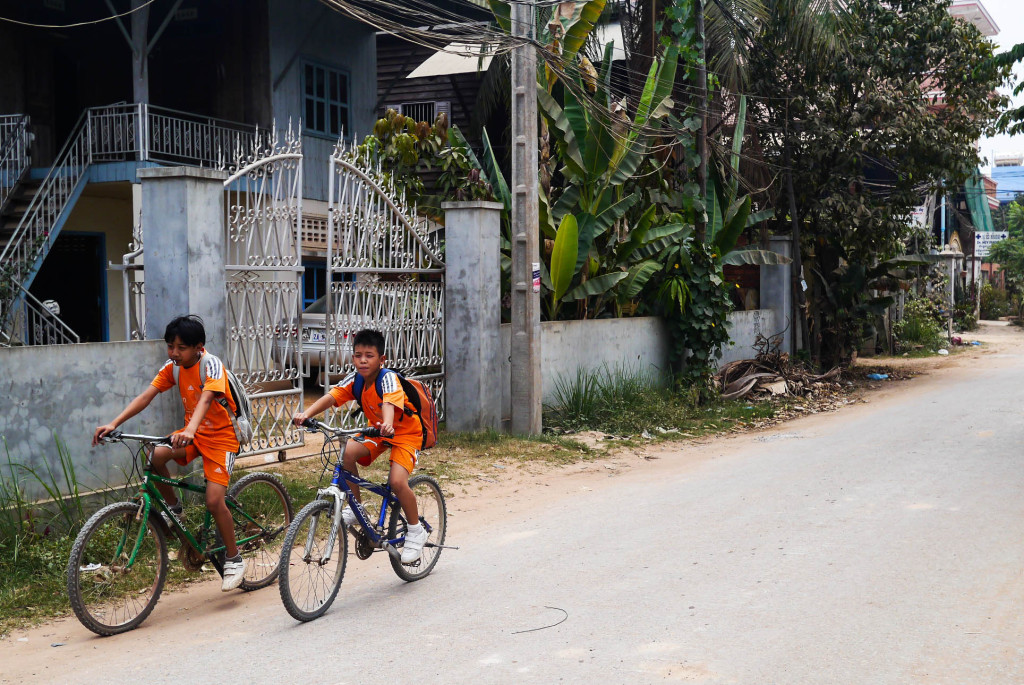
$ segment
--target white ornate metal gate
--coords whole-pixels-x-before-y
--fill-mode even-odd
[[[255,417],[255,434],[251,443],[242,447],[244,455],[278,451],[303,444],[303,434],[291,422],[292,415],[302,406],[301,345],[301,249],[297,227],[301,225],[302,181],[301,137],[289,131],[282,142],[275,132],[269,141],[257,141],[247,157],[237,160],[225,182],[226,288],[228,321],[226,363],[249,390]]]
[[[351,371],[351,341],[354,334],[365,327],[382,331],[386,341],[387,365],[428,383],[437,401],[441,419],[444,411],[444,291],[445,266],[440,256],[440,236],[397,192],[389,177],[360,157],[356,149],[339,142],[330,160],[326,286],[325,357],[324,390]],[[343,422],[353,424],[354,407],[344,412]]]

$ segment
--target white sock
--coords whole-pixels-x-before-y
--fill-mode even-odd
[[[422,524],[418,523],[414,525],[409,525],[407,528],[407,535],[410,533],[420,533],[423,529]]]

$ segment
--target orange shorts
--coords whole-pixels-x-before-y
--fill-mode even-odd
[[[178,464],[186,465],[198,457],[202,457],[203,468],[205,477],[208,481],[228,487],[237,453],[236,452],[204,446],[202,454],[194,442],[184,448],[186,452],[185,456],[174,458]]]
[[[406,469],[411,476],[418,461],[418,449],[404,443],[391,443],[384,439],[377,439],[366,439],[362,444],[371,452],[368,456],[358,459],[357,463],[363,466],[370,466],[386,449],[391,448],[390,461],[399,465]]]

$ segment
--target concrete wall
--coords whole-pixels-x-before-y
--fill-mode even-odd
[[[577,368],[598,369],[607,366],[613,368],[620,366],[660,372],[668,369],[668,339],[663,322],[657,317],[545,322],[541,322],[541,365],[543,402],[547,403],[553,401],[556,382],[560,376],[573,377]],[[510,419],[511,413],[510,373],[511,326],[506,324],[501,326],[503,419]]]
[[[375,29],[350,19],[315,0],[297,0],[291,3],[269,3],[270,44],[270,67],[273,109],[278,129],[287,128],[289,118],[295,126],[302,117],[301,66],[304,60],[348,72],[350,84],[350,130],[345,130],[346,138],[355,133],[363,136],[372,132],[377,94]],[[327,195],[328,159],[336,140],[307,135],[303,139],[304,166],[303,175],[305,197],[325,200]]]
[[[61,469],[54,434],[64,443],[75,467],[80,488],[90,489],[124,483],[122,471],[130,465],[128,451],[121,445],[89,446],[95,427],[110,421],[149,384],[167,357],[164,341],[147,341],[11,348],[0,348],[0,435],[6,442],[7,452],[0,454],[0,477],[10,479],[5,463],[8,453],[12,462],[24,464],[44,474],[48,465],[58,475]],[[147,410],[125,423],[122,429],[133,432],[165,435],[183,424],[182,408],[176,392],[166,392],[156,398]],[[25,482],[28,498],[42,497],[46,494],[29,480]]]
[[[651,317],[549,322],[541,322],[543,397],[545,403],[553,402],[556,383],[559,378],[573,378],[577,369],[624,368],[662,373],[669,368],[669,342],[667,330],[660,319]],[[753,346],[758,331],[764,334],[776,331],[774,311],[769,310],[734,311],[728,315],[730,336],[734,344],[725,346],[720,363],[754,357]],[[501,326],[502,364],[502,402],[503,420],[509,420],[511,412],[510,372],[510,350],[511,328],[508,323]]]
[[[769,309],[760,309],[756,310],[738,311],[731,312],[728,316],[728,328],[732,344],[724,346],[719,364],[724,364],[735,360],[752,358],[757,355],[753,347],[758,333],[767,337],[778,332],[782,328],[776,325],[776,312]]]

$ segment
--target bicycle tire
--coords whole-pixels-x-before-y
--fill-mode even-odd
[[[246,563],[241,590],[252,591],[268,586],[278,577],[281,558],[281,548],[293,515],[293,509],[290,496],[280,479],[275,475],[264,472],[252,472],[239,479],[226,493],[251,517],[268,532],[252,541],[242,544],[238,548]],[[258,528],[245,517],[233,512],[236,541],[253,535]]]
[[[166,539],[161,522],[157,522],[153,511],[144,523],[147,533],[130,569],[124,566],[134,548],[142,522],[136,520],[140,504],[133,502],[121,502],[109,505],[99,510],[83,525],[73,545],[66,572],[68,596],[74,613],[85,627],[101,636],[115,635],[134,629],[146,619],[157,603],[167,576],[168,556]]]
[[[394,572],[403,580],[411,582],[421,579],[430,573],[436,564],[442,551],[441,547],[433,547],[428,545],[443,545],[446,533],[446,504],[440,485],[436,480],[425,474],[418,474],[409,479],[410,487],[416,495],[418,513],[432,528],[418,564],[414,566],[402,564],[401,559],[388,555]],[[399,505],[392,508],[389,522],[388,537],[392,539],[405,535],[407,523]]]
[[[317,618],[327,611],[338,594],[344,574],[348,551],[348,538],[343,524],[339,524],[338,532],[331,558],[327,564],[322,563],[322,552],[327,544],[333,519],[334,503],[333,499],[320,499],[307,504],[293,520],[286,535],[281,555],[279,591],[286,610],[295,620],[310,621]],[[305,555],[305,546],[312,530],[313,534],[310,556]]]

